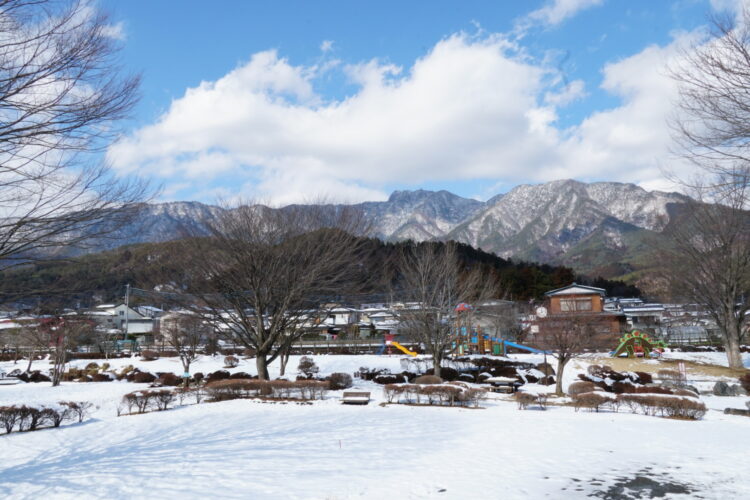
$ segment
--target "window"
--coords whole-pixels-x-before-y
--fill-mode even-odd
[[[562,312],[588,311],[592,311],[592,303],[591,299],[587,298],[578,298],[574,299],[560,299],[560,307]]]

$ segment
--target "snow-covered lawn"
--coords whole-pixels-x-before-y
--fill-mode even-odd
[[[91,421],[59,428],[0,436],[0,498],[525,498],[627,498],[628,487],[663,485],[668,498],[750,498],[750,418],[722,414],[723,407],[744,407],[745,398],[703,397],[710,410],[701,422],[678,421],[625,413],[575,413],[571,407],[552,406],[546,411],[520,411],[506,396],[494,395],[479,409],[441,408],[377,404],[382,401],[381,386],[355,379],[355,389],[372,390],[374,401],[367,406],[341,406],[338,401],[341,392],[330,392],[327,399],[310,404],[263,403],[245,400],[187,406],[163,412],[117,417],[115,409],[122,394],[146,386],[123,382],[97,383],[67,383],[57,389],[43,383],[0,387],[0,404],[54,402],[62,399],[88,400],[99,406]],[[361,366],[390,368],[401,372],[399,356],[315,356],[323,375],[338,371],[351,373]],[[112,360],[113,367],[133,364],[147,370],[182,372],[176,359],[163,359],[147,363],[134,359]],[[221,368],[222,359],[205,357],[191,370],[208,372]],[[234,371],[254,372],[253,360],[244,360]],[[574,380],[577,368],[564,379]],[[541,361],[529,355],[517,359]],[[2,362],[0,371],[12,366]],[[294,372],[296,358],[289,362]]]

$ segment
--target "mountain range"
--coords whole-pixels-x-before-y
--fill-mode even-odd
[[[585,183],[573,180],[560,180],[536,185],[520,185],[506,193],[495,196],[484,202],[459,196],[443,190],[439,191],[418,190],[393,192],[387,201],[365,202],[356,205],[372,223],[375,236],[387,241],[416,240],[456,240],[503,257],[570,266],[579,272],[607,277],[623,277],[644,267],[644,257],[670,221],[675,208],[688,200],[683,194],[649,191],[633,184],[610,182]],[[97,243],[96,249],[103,250],[124,244],[167,241],[185,235],[185,228],[200,230],[203,221],[217,217],[224,209],[198,202],[170,202],[145,205],[137,221],[118,230],[114,237]]]

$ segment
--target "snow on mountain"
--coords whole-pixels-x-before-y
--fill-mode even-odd
[[[373,236],[392,241],[411,239],[418,241],[454,239],[505,257],[514,257],[546,262],[575,264],[578,269],[585,270],[588,257],[570,256],[584,247],[588,256],[595,254],[598,248],[625,252],[638,233],[659,233],[669,221],[669,205],[683,202],[687,199],[678,193],[650,192],[632,184],[609,182],[584,183],[572,180],[560,180],[536,185],[520,185],[506,193],[497,195],[484,202],[461,197],[444,190],[435,192],[426,190],[396,191],[384,202],[364,202],[357,205],[373,223]],[[145,205],[136,222],[120,228],[109,238],[96,242],[95,249],[102,250],[125,244],[164,241],[201,231],[204,223],[217,217],[225,209],[197,202],[173,202]]]

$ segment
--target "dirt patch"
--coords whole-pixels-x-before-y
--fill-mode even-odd
[[[667,369],[676,370],[679,362],[684,363],[688,378],[698,378],[706,376],[711,377],[720,377],[737,378],[742,375],[749,372],[750,370],[735,370],[723,366],[698,362],[694,361],[671,359],[664,359],[654,363],[654,360],[644,360],[640,358],[616,358],[604,356],[598,357],[585,358],[585,362],[593,364],[605,364],[610,366],[615,370],[620,372],[627,371],[640,371],[654,374],[660,370]],[[585,367],[579,365],[580,370]]]
[[[649,471],[641,471],[630,478],[622,477],[617,478],[615,483],[606,489],[598,490],[587,496],[596,498],[600,498],[608,500],[629,500],[649,498],[662,498],[668,495],[690,495],[698,491],[691,486],[661,478],[657,481],[644,474]],[[599,484],[598,481],[593,480],[589,483],[595,486]]]

